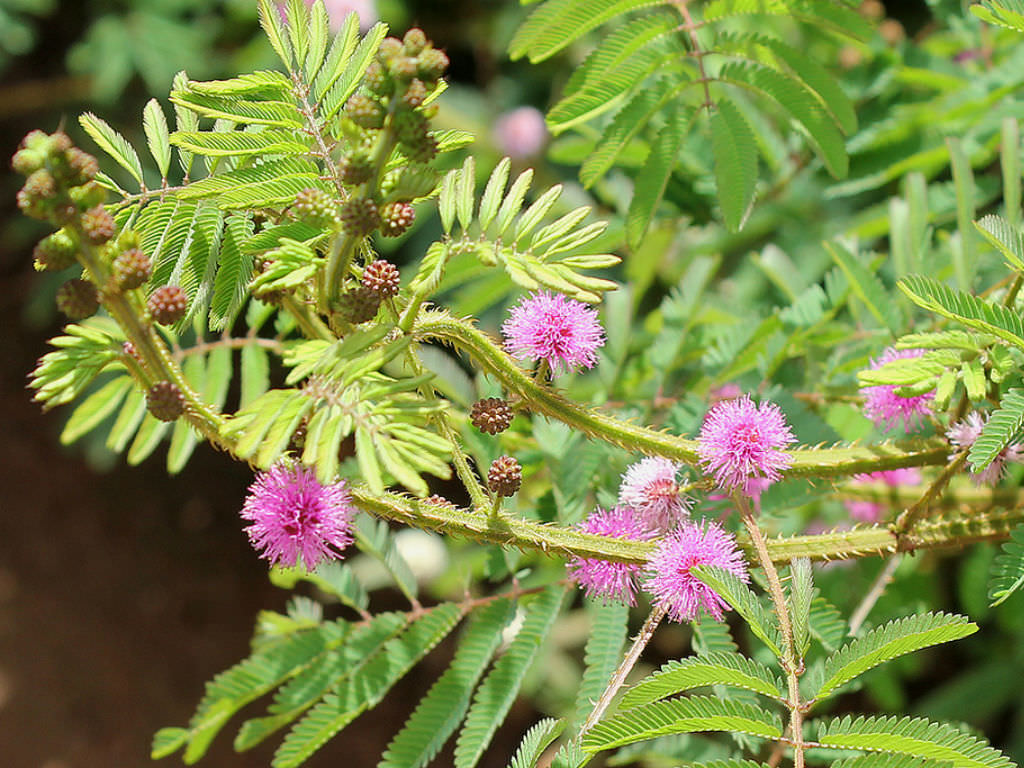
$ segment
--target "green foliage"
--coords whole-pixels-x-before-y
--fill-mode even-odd
[[[58,336],[49,341],[55,350],[44,355],[33,372],[29,385],[35,391],[34,400],[43,403],[44,409],[67,403],[80,396],[101,371],[118,359],[124,336],[114,323],[106,319],[94,318],[79,324],[70,324],[65,327],[66,335]]]
[[[987,745],[985,741],[960,731],[950,725],[933,723],[924,718],[896,717],[847,717],[823,723],[819,726],[819,742],[825,746],[901,753],[927,759],[948,761],[956,768],[1010,768],[1013,764],[1005,755]]]
[[[971,6],[970,10],[976,16],[986,22],[998,25],[1020,32],[1024,32],[1024,4],[1017,0],[984,0],[980,3]]]
[[[576,698],[576,722],[583,722],[620,662],[628,629],[628,609],[625,605],[617,603],[606,604],[594,599],[587,599],[587,605],[590,616],[590,630],[585,649],[584,658],[585,667]]]
[[[698,566],[692,569],[692,573],[709,586],[729,604],[747,623],[752,632],[779,658],[783,656],[782,644],[776,620],[765,608],[751,589],[734,575],[720,568],[705,566]]]
[[[928,613],[894,621],[872,630],[864,636],[852,641],[826,659],[824,671],[825,679],[813,698],[825,698],[838,688],[868,670],[889,660],[925,647],[962,638],[977,631],[977,625],[961,616]]]
[[[622,699],[621,708],[629,709],[672,696],[693,688],[715,685],[729,685],[751,690],[777,700],[782,694],[779,681],[767,668],[755,661],[735,653],[712,652],[707,654],[669,662],[656,672],[630,689]]]
[[[994,560],[988,587],[988,598],[993,606],[1001,604],[1024,584],[1024,526],[1019,526],[1011,533],[1009,541],[1003,544],[1001,553]]]
[[[602,721],[583,736],[582,746],[586,751],[595,752],[620,746],[646,739],[673,734],[712,731],[738,732],[772,739],[781,735],[781,726],[777,716],[755,706],[708,697],[695,696],[686,698],[646,704]]]
[[[1010,443],[1024,426],[1024,390],[1017,388],[1007,391],[1003,396],[998,409],[993,412],[983,428],[980,435],[971,447],[968,458],[973,471],[980,472],[990,465]]]
[[[564,721],[557,720],[552,718],[545,718],[533,726],[524,737],[512,760],[507,768],[534,768],[544,751],[559,735],[564,727]]]

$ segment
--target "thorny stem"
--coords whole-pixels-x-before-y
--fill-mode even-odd
[[[666,609],[655,605],[636,637],[630,649],[610,679],[606,687],[577,734],[578,740],[599,721],[640,657],[666,613]]]
[[[754,548],[757,561],[766,575],[770,594],[784,642],[784,656],[782,664],[787,679],[788,695],[786,705],[790,713],[790,729],[794,754],[794,768],[804,768],[803,729],[802,725],[803,711],[799,688],[799,677],[802,671],[802,663],[795,645],[790,614],[778,573],[768,549],[763,535],[752,514],[746,498],[737,491],[733,496]]]
[[[884,593],[886,587],[892,580],[894,574],[902,559],[899,555],[892,555],[878,575],[867,593],[851,616],[848,635],[855,636],[864,622],[871,610]]]
[[[960,471],[967,458],[967,450],[957,454],[954,458],[934,480],[915,503],[900,515],[892,527],[893,532],[900,537],[907,535],[910,531],[915,521],[929,509],[953,476]]]

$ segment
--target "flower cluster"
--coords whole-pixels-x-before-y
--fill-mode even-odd
[[[665,610],[669,618],[677,622],[692,621],[703,611],[721,622],[728,606],[716,592],[692,573],[693,567],[703,565],[718,567],[731,573],[745,583],[749,578],[744,559],[732,536],[714,522],[703,524],[687,522],[662,542],[648,564],[651,573],[645,584],[646,589],[653,594],[656,604]]]
[[[969,414],[966,419],[955,424],[947,430],[946,435],[952,445],[956,450],[949,457],[951,461],[955,454],[971,448],[981,434],[988,418],[975,411]],[[1019,462],[1024,460],[1024,446],[1019,443],[1010,443],[997,455],[987,467],[980,472],[972,472],[972,478],[977,485],[988,484],[992,485],[998,482],[1005,472],[1005,466],[1007,462]]]
[[[876,385],[861,388],[861,393],[864,398],[864,414],[887,431],[893,430],[898,422],[902,421],[905,432],[910,432],[919,422],[922,417],[932,414],[930,403],[934,398],[934,391],[918,395],[905,397],[897,393],[898,385]],[[871,370],[876,370],[895,360],[922,357],[927,350],[921,349],[911,349],[899,350],[889,346],[877,360],[872,360],[870,366]]]
[[[692,500],[682,495],[676,477],[681,465],[661,457],[648,457],[631,465],[623,476],[619,491],[619,502],[633,509],[649,530],[658,533],[665,533],[673,529],[688,516]]]
[[[599,558],[585,558],[574,556],[567,563],[567,572],[585,591],[589,597],[598,597],[605,601],[618,601],[634,606],[638,578],[643,568],[638,564],[612,562]],[[633,510],[627,507],[620,506],[607,510],[598,508],[579,527],[585,533],[640,541],[649,539],[652,534]]]
[[[506,349],[518,359],[534,361],[543,360],[555,374],[579,367],[592,368],[598,359],[596,350],[604,344],[605,338],[595,308],[562,295],[542,291],[523,298],[510,312],[510,316],[502,326]]]
[[[780,479],[782,470],[790,465],[793,458],[782,450],[796,440],[781,410],[772,402],[763,402],[757,407],[748,394],[740,398],[720,401],[708,412],[698,437],[698,451],[704,471],[712,476],[720,487],[728,491],[740,489],[748,495],[759,495],[770,483]]]
[[[341,551],[353,541],[351,525],[354,510],[344,480],[323,486],[317,479],[314,471],[299,465],[292,467],[280,464],[258,475],[250,489],[240,517],[253,523],[245,529],[253,546],[272,564],[296,567],[300,558],[306,570],[313,571],[322,560],[339,557]]]

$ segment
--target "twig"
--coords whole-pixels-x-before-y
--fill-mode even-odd
[[[700,46],[696,33],[697,26],[694,22],[688,8],[688,0],[674,0],[673,4],[684,18],[685,24],[683,28],[687,31],[691,42],[693,55],[696,59],[705,96],[704,106],[710,110],[713,104],[710,94],[709,81],[703,61],[705,52]]]

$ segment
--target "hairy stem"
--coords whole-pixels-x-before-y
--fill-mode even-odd
[[[655,605],[645,621],[628,652],[610,679],[606,687],[577,734],[578,740],[598,722],[623,684],[640,657],[666,613],[664,608]]]

